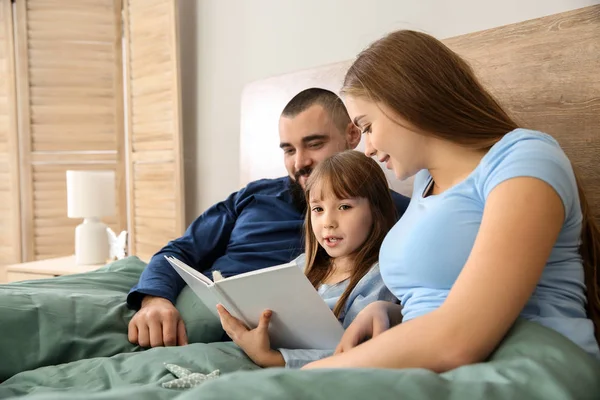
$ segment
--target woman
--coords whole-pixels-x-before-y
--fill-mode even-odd
[[[334,356],[309,364],[306,368],[333,367],[371,367],[394,368],[419,367],[441,372],[487,359],[519,316],[538,322],[563,334],[594,356],[599,357],[600,317],[597,264],[600,259],[600,236],[571,164],[556,141],[543,133],[520,128],[476,79],[471,69],[462,59],[433,37],[413,31],[399,31],[382,38],[360,54],[347,73],[342,91],[352,118],[366,136],[366,153],[386,163],[400,180],[415,175],[413,195],[408,210],[386,237],[380,253],[380,270],[385,283],[401,302],[401,306],[379,301],[366,307],[348,328]],[[387,329],[399,316],[403,323]]]

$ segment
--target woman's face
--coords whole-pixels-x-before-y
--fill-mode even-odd
[[[365,154],[370,157],[375,156],[378,161],[386,163],[387,168],[393,170],[397,178],[403,180],[415,175],[418,171],[425,168],[425,152],[427,137],[417,133],[410,129],[410,124],[395,113],[384,104],[372,102],[362,97],[347,96],[345,102],[350,116],[356,125],[365,135]]]

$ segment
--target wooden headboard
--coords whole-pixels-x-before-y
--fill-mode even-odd
[[[522,126],[547,132],[560,142],[581,176],[597,219],[600,223],[600,4],[589,7],[443,40],[447,45],[469,61],[479,77]],[[278,144],[278,117],[285,104],[299,91],[309,87],[321,87],[339,92],[345,71],[352,61],[348,61],[253,82],[246,87],[242,96],[241,133],[241,184],[261,178],[282,176],[286,174]],[[404,193],[410,193],[410,182],[398,182],[388,175],[392,188]]]

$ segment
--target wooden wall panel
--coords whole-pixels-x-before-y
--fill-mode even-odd
[[[128,185],[130,199],[129,206],[130,252],[148,261],[154,253],[171,240],[181,235],[184,230],[184,207],[181,134],[180,127],[180,94],[177,35],[177,2],[173,0],[126,0],[124,10],[125,31],[127,54],[126,58],[128,137],[128,154],[130,178]]]
[[[121,0],[29,0],[17,2],[18,64],[18,95],[20,110],[21,165],[24,243],[26,260],[41,259],[72,254],[74,250],[74,227],[81,221],[67,219],[65,170],[70,169],[109,169],[117,171],[117,216],[106,221],[112,224],[114,229],[126,229],[126,208],[124,134],[122,42],[121,15]]]
[[[20,199],[19,188],[18,152],[17,121],[14,46],[12,5],[10,0],[0,0],[0,265],[18,263],[21,259]]]

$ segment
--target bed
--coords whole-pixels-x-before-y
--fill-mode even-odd
[[[0,318],[2,329],[0,351],[0,398],[59,399],[171,399],[296,398],[327,399],[333,398],[474,399],[596,399],[600,398],[600,364],[561,335],[535,324],[519,320],[487,362],[463,367],[441,374],[421,369],[391,370],[361,370],[293,371],[282,369],[261,370],[251,362],[231,343],[219,342],[222,332],[218,322],[186,288],[178,298],[177,306],[186,322],[191,344],[184,347],[143,350],[127,341],[127,323],[134,313],[125,306],[125,295],[146,265],[135,257],[128,257],[94,272],[51,279],[0,285]],[[600,5],[449,39],[445,42],[469,60],[483,81],[525,126],[547,131],[558,139],[582,175],[596,219],[600,222],[600,56]],[[338,91],[348,61],[255,82],[247,86],[242,97],[241,156],[241,185],[254,179],[284,175],[277,140],[277,118],[285,102],[298,91],[315,85]],[[207,373],[219,368],[222,376],[193,389],[183,391],[162,388],[161,383],[175,378],[165,369],[164,363],[174,363],[196,372]],[[390,177],[390,184],[399,192],[410,193],[411,181],[397,182]]]

